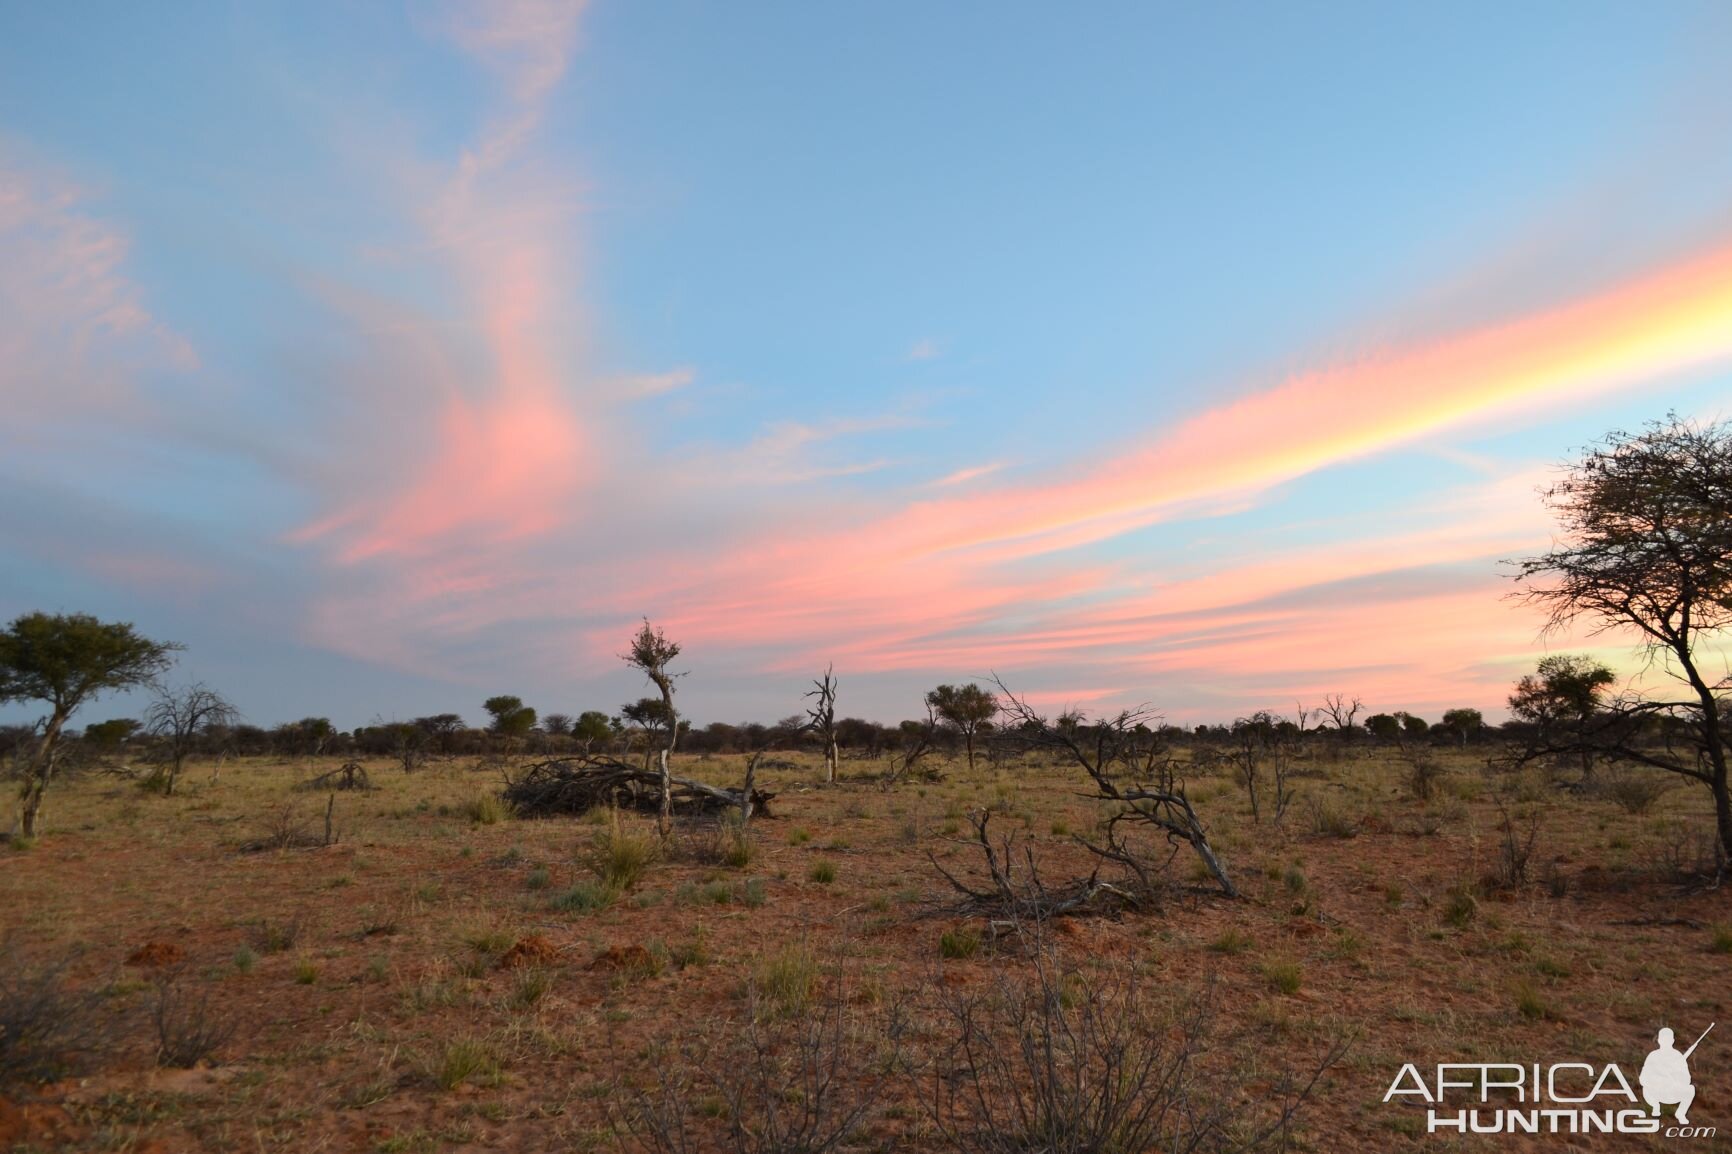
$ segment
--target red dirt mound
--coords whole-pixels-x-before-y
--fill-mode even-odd
[[[176,944],[158,941],[150,941],[132,953],[126,960],[128,965],[147,967],[161,967],[180,962],[185,959],[185,951]]]
[[[653,969],[655,965],[654,957],[644,946],[635,944],[623,947],[613,946],[599,953],[589,967],[594,970]]]
[[[558,958],[558,951],[551,941],[541,935],[529,935],[517,941],[500,958],[499,965],[500,969],[512,969],[535,966],[546,966],[555,963]]]

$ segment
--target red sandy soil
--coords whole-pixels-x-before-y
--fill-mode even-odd
[[[822,788],[809,768],[771,773],[775,817],[754,823],[757,856],[740,870],[666,854],[610,909],[567,912],[549,899],[593,878],[586,861],[600,825],[572,819],[472,822],[464,803],[497,785],[498,770],[446,764],[411,776],[370,765],[377,792],[337,795],[337,846],[239,853],[287,805],[319,829],[326,799],[291,789],[328,765],[235,765],[167,800],[96,775],[63,785],[48,800],[49,833],[27,850],[0,852],[0,924],[22,961],[68,958],[75,987],[103,991],[104,1041],[77,1076],[49,1086],[9,1086],[0,1102],[0,1149],[151,1151],[523,1151],[615,1149],[621,1085],[648,1085],[682,1043],[728,1035],[767,965],[803,953],[865,1018],[907,1003],[937,1046],[931,1000],[941,992],[991,992],[1030,974],[1029,958],[983,920],[943,915],[950,894],[927,854],[960,875],[980,876],[964,812],[993,806],[995,828],[1032,844],[1048,881],[1084,876],[1093,866],[1070,832],[1090,833],[1099,815],[1064,766],[949,767],[945,781],[879,790],[870,764],[845,763],[851,780]],[[1707,829],[1705,796],[1680,787],[1643,815],[1530,778],[1492,779],[1464,754],[1432,802],[1411,799],[1396,767],[1375,756],[1313,766],[1285,820],[1253,822],[1241,791],[1225,778],[1192,781],[1193,794],[1245,896],[1234,902],[1212,893],[1184,854],[1160,909],[1056,923],[1060,956],[1093,972],[1133,965],[1175,1000],[1214,987],[1221,1053],[1257,1063],[1265,1085],[1347,1035],[1354,1041],[1304,1110],[1294,1148],[1314,1151],[1663,1149],[1684,1139],[1426,1136],[1421,1108],[1381,1101],[1401,1065],[1448,1061],[1617,1062],[1632,1079],[1661,1024],[1690,1039],[1711,1021],[1726,1020],[1697,1054],[1695,1120],[1732,1134],[1731,934],[1727,891],[1686,886],[1673,866]],[[159,1070],[149,1009],[157,981],[198,989],[234,1031],[201,1069]],[[910,1087],[898,1085],[852,1149],[935,1149]],[[1504,843],[1500,797],[1519,831],[1539,822],[1526,882],[1490,886]],[[446,1089],[439,1073],[459,1041],[485,1052],[484,1068]],[[940,934],[970,928],[984,943],[971,958],[940,958]],[[711,758],[683,768],[721,783],[738,780],[733,762]],[[1297,967],[1298,990],[1280,991],[1280,966]],[[1333,835],[1313,804],[1343,816]],[[835,866],[834,882],[813,880],[818,861]]]

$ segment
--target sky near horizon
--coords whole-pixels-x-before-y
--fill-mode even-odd
[[[995,672],[1038,704],[1102,709],[1148,702],[1174,721],[1220,720],[1346,691],[1374,710],[1500,709],[1512,681],[1549,650],[1627,654],[1622,637],[1543,637],[1499,561],[1547,548],[1552,528],[1536,490],[1586,444],[1666,414],[1732,417],[1732,7],[1715,3],[1051,5],[594,2],[0,3],[0,618],[36,609],[92,612],[186,644],[176,678],[206,680],[261,724],[320,714],[343,726],[452,710],[479,722],[483,697],[514,692],[544,712],[613,711],[645,690],[616,657],[644,614],[684,645],[681,708],[698,722],[783,717],[828,662],[841,677],[840,711],[886,721],[916,714],[925,688]]]

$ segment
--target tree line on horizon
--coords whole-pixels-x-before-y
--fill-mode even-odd
[[[1518,597],[1546,611],[1553,631],[1585,619],[1598,630],[1631,629],[1651,662],[1682,690],[1668,697],[1617,690],[1614,672],[1587,656],[1549,656],[1517,683],[1509,699],[1511,719],[1493,731],[1475,708],[1449,709],[1436,724],[1402,711],[1365,716],[1360,699],[1337,693],[1291,719],[1262,710],[1229,725],[1169,726],[1140,709],[1091,720],[1079,711],[1059,715],[1052,729],[1058,737],[1111,727],[1192,743],[1353,742],[1467,744],[1496,735],[1515,749],[1508,763],[1577,758],[1586,779],[1602,761],[1647,766],[1701,782],[1713,794],[1721,851],[1732,856],[1732,791],[1728,785],[1728,740],[1732,735],[1732,676],[1713,678],[1701,641],[1732,625],[1732,423],[1701,424],[1672,416],[1636,434],[1614,432],[1541,496],[1565,529],[1560,545],[1517,563]],[[621,658],[658,691],[609,713],[541,714],[514,695],[496,695],[482,703],[491,723],[478,730],[452,712],[340,731],[327,718],[307,718],[268,729],[245,724],[231,704],[204,684],[170,688],[163,681],[180,646],[143,637],[130,623],[107,623],[89,615],[35,613],[16,618],[0,636],[0,701],[35,701],[51,708],[34,726],[0,727],[0,767],[19,780],[19,828],[33,837],[46,788],[61,760],[137,747],[157,765],[147,783],[169,794],[188,756],[389,756],[411,771],[428,756],[542,754],[605,748],[629,754],[641,744],[646,766],[659,753],[664,798],[672,753],[760,752],[772,745],[821,744],[830,782],[842,748],[869,757],[900,754],[905,771],[929,751],[962,749],[972,768],[979,742],[1034,717],[1002,683],[939,685],[924,696],[925,717],[890,725],[836,715],[837,682],[832,668],[813,682],[808,709],[775,723],[691,725],[675,708],[679,645],[645,620]],[[103,692],[151,688],[153,703],[141,718],[114,718],[69,731],[72,717]]]

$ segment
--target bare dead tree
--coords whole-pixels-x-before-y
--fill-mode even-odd
[[[888,770],[881,784],[886,792],[913,774],[919,764],[934,748],[940,723],[936,708],[928,701],[925,722],[904,721],[898,729],[900,748],[891,755]]]
[[[1292,781],[1300,755],[1304,748],[1305,736],[1318,711],[1306,708],[1301,702],[1295,702],[1295,721],[1290,730],[1279,725],[1273,752],[1274,823],[1281,824],[1296,795]]]
[[[803,695],[806,699],[814,699],[814,703],[807,711],[809,722],[807,728],[817,735],[823,745],[826,771],[826,783],[833,784],[836,780],[838,753],[835,723],[835,708],[837,684],[832,665],[827,667],[822,677],[813,682],[814,688]]]
[[[199,738],[209,729],[231,726],[239,720],[240,714],[230,703],[201,683],[177,689],[159,689],[155,700],[143,718],[145,730],[157,739],[158,769],[146,781],[147,785],[165,795],[172,795],[185,761],[194,751]]]
[[[1118,810],[1107,820],[1105,846],[1078,839],[1096,855],[1125,865],[1146,885],[1152,886],[1145,855],[1124,839],[1124,830],[1156,832],[1171,846],[1190,845],[1227,897],[1240,896],[1208,839],[1207,830],[1177,779],[1171,760],[1160,755],[1159,738],[1150,725],[1159,716],[1145,707],[1124,710],[1115,716],[1090,722],[1082,713],[1071,713],[1052,724],[994,675],[992,680],[1002,694],[1000,706],[1008,739],[1066,757],[1084,770],[1094,786],[1096,799],[1118,803]],[[1149,784],[1150,771],[1158,759],[1163,762],[1159,784]]]
[[[1337,737],[1344,745],[1350,743],[1356,730],[1356,716],[1363,708],[1361,700],[1357,695],[1350,698],[1346,694],[1337,693],[1326,696],[1319,712],[1328,717],[1333,725]]]
[[[671,833],[672,808],[672,789],[670,760],[675,748],[679,729],[677,712],[674,705],[674,679],[683,675],[671,672],[669,667],[681,652],[681,645],[668,639],[645,618],[641,630],[633,637],[629,651],[621,657],[629,665],[641,671],[660,693],[666,710],[666,745],[660,752],[661,805],[658,815],[658,831],[664,839]]]

